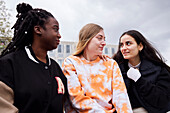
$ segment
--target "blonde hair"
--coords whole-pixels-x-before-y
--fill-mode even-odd
[[[100,26],[96,24],[90,23],[88,24],[87,24],[80,30],[79,35],[79,41],[77,45],[75,53],[73,53],[74,56],[78,56],[82,54],[85,48],[91,39],[95,36],[101,31],[99,30],[103,30],[104,29]]]

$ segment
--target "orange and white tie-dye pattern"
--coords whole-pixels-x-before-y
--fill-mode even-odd
[[[132,113],[131,105],[130,104],[125,85],[119,68],[117,64],[113,59],[109,59],[106,61],[102,60],[99,56],[95,61],[88,62],[84,57],[70,56],[65,59],[62,67],[64,73],[67,78],[68,82],[68,89],[71,101],[74,107],[78,112],[87,113],[113,113],[116,109],[117,113]]]

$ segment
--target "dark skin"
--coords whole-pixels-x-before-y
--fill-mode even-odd
[[[60,41],[61,36],[59,32],[59,25],[58,21],[54,18],[50,17],[45,23],[45,30],[43,27],[36,25],[38,26],[34,26],[34,34],[33,32],[34,39],[32,44],[32,48],[37,58],[41,61],[45,63],[47,63],[46,59],[47,53],[47,51],[51,50],[56,49]]]

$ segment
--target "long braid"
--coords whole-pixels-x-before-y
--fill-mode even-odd
[[[45,10],[41,9],[32,9],[32,7],[28,4],[22,3],[17,5],[17,9],[18,13],[16,17],[18,18],[16,22],[12,28],[14,29],[14,37],[12,38],[12,42],[10,42],[7,46],[2,52],[0,56],[1,57],[12,52],[15,52],[17,50],[24,48],[24,47],[29,45],[32,44],[33,38],[33,34],[34,26],[39,25],[45,29],[44,24],[47,20],[49,17],[53,17],[54,19],[53,15]]]

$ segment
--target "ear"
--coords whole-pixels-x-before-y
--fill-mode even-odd
[[[143,44],[141,42],[138,46],[139,51],[142,51],[143,49]]]
[[[42,28],[39,26],[34,26],[34,30],[35,34],[39,35],[39,37],[42,33],[42,29],[41,31]]]

